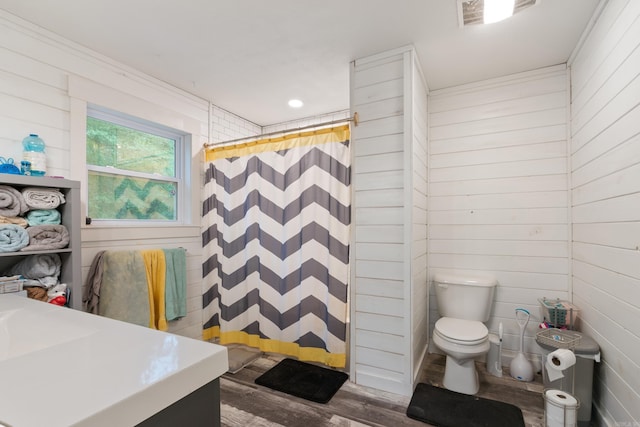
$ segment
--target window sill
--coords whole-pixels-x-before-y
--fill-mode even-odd
[[[113,241],[130,240],[159,239],[199,238],[201,235],[201,230],[199,225],[183,225],[161,226],[121,226],[117,227],[111,226],[98,226],[93,225],[82,227],[81,238],[83,243]]]

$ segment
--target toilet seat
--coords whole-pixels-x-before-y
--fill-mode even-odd
[[[462,345],[466,345],[470,346],[480,344],[488,339],[488,330],[482,322],[469,320],[445,317],[441,317],[436,323],[433,331],[443,339],[450,342]]]

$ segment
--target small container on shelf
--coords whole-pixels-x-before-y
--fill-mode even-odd
[[[22,175],[29,176],[31,175],[31,162],[26,160],[22,160],[21,163],[21,167],[20,171]]]
[[[13,174],[20,174],[20,170],[18,168],[14,163],[14,159],[12,158],[8,158],[8,159],[0,156],[0,173]]]
[[[23,160],[30,162],[30,175],[35,176],[42,176],[46,175],[46,165],[45,142],[36,134],[31,134],[22,140],[23,147]]]
[[[543,321],[547,323],[549,327],[553,328],[574,330],[576,327],[576,322],[579,310],[576,306],[569,302],[564,300],[543,298],[538,300],[541,306]]]

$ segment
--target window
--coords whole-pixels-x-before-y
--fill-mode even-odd
[[[88,216],[93,221],[133,221],[139,225],[141,221],[152,222],[177,223],[181,219],[180,205],[182,206],[184,173],[183,160],[185,156],[186,143],[184,134],[172,129],[119,114],[90,108],[87,113],[86,134],[86,158],[88,173]]]

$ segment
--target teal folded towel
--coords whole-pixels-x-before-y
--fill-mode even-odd
[[[14,252],[26,247],[29,243],[29,235],[25,229],[15,224],[0,224],[0,252]]]
[[[165,289],[165,318],[169,321],[178,319],[187,315],[186,298],[186,251],[181,248],[176,249],[164,249],[166,266]]]
[[[59,211],[55,209],[38,209],[29,211],[26,216],[29,226],[45,225],[46,224],[58,225],[61,224],[61,216]]]

